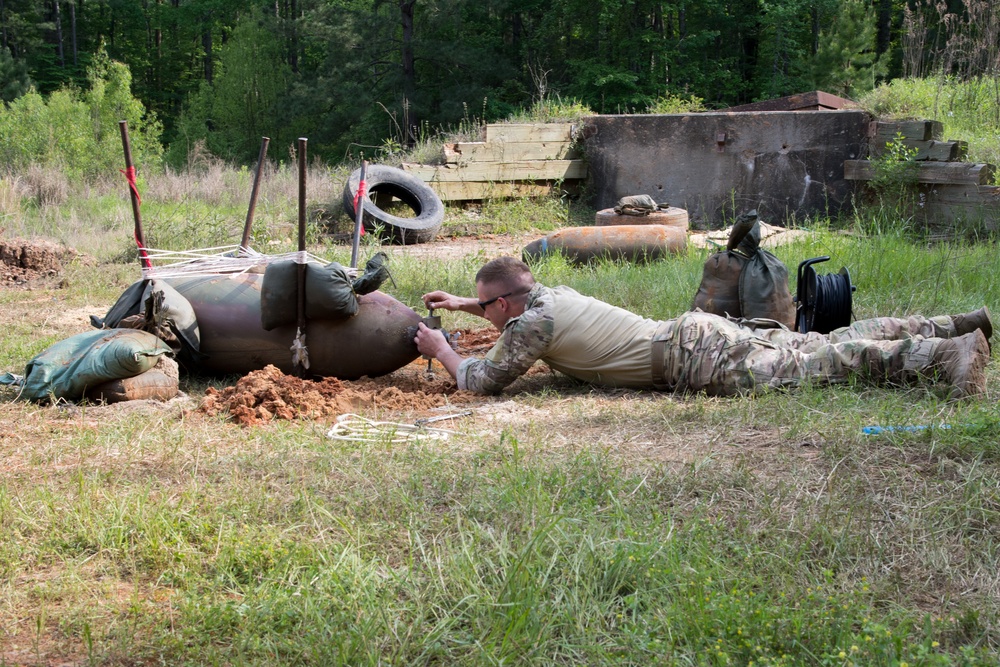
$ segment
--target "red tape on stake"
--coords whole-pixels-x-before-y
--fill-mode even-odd
[[[136,198],[137,204],[141,204],[141,198],[138,191],[136,181],[136,171],[134,165],[124,170],[120,170],[126,177],[132,191]]]
[[[143,266],[146,268],[152,268],[152,265],[147,253],[146,249],[142,243],[139,238],[138,233],[135,233],[134,236],[138,250],[142,259]]]
[[[359,207],[361,206],[361,199],[365,196],[366,188],[366,180],[360,180],[359,185],[354,204],[355,208],[355,211],[359,211]],[[365,236],[365,231],[363,223],[360,228],[359,236]]]

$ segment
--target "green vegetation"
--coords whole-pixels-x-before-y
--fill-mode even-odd
[[[987,395],[973,401],[947,402],[931,387],[881,388],[850,384],[731,399],[595,390],[546,373],[522,379],[501,398],[482,400],[449,440],[407,443],[335,441],[322,421],[301,420],[248,429],[193,410],[209,388],[230,385],[236,378],[182,378],[190,402],[177,406],[37,406],[0,396],[0,664],[483,664],[937,666],[995,665],[1000,659],[1000,451],[999,370],[991,364]],[[34,355],[103,314],[138,272],[115,123],[129,119],[149,244],[173,251],[238,242],[253,175],[228,163],[255,155],[261,133],[275,137],[250,245],[267,254],[296,249],[297,176],[287,147],[295,136],[310,136],[310,151],[337,163],[310,162],[309,251],[344,262],[351,252],[330,233],[349,226],[338,204],[344,178],[358,154],[393,161],[436,152],[443,137],[472,139],[486,120],[576,120],[594,111],[688,112],[802,90],[817,64],[843,92],[867,89],[882,65],[914,75],[874,87],[861,104],[881,117],[941,119],[946,137],[969,141],[969,159],[1000,164],[1000,118],[995,69],[942,66],[943,50],[924,63],[894,41],[875,58],[860,2],[769,3],[763,18],[708,2],[689,7],[684,40],[673,7],[662,13],[658,37],[623,16],[643,4],[558,2],[521,10],[521,52],[549,55],[534,62],[508,51],[505,4],[438,2],[419,5],[417,52],[419,89],[407,89],[393,41],[403,3],[301,1],[301,20],[283,14],[288,3],[215,2],[206,14],[187,3],[116,4],[114,60],[88,56],[70,68],[44,47],[51,3],[8,0],[4,9],[15,59],[0,50],[0,162],[0,230],[5,238],[53,239],[81,252],[56,283],[32,290],[0,289],[0,371],[20,372]],[[829,255],[819,272],[851,271],[855,316],[957,313],[987,305],[1000,315],[995,229],[969,241],[933,242],[914,222],[907,192],[912,153],[898,140],[876,164],[878,197],[840,219],[806,220],[800,239],[772,250],[791,270],[805,258]],[[571,198],[448,207],[444,228],[449,247],[436,256],[393,247],[388,292],[419,311],[420,295],[433,288],[468,294],[481,263],[551,229],[592,222],[594,212]],[[534,266],[541,282],[567,285],[653,318],[671,318],[689,308],[710,250],[692,248],[680,256],[643,266],[602,262],[580,268],[554,256]],[[370,406],[357,409],[367,417],[410,423],[427,414]],[[107,3],[75,3],[81,26],[98,30]],[[176,27],[151,51],[144,31],[170,19]],[[483,326],[472,316],[446,314],[447,328]],[[147,109],[176,114],[165,134]],[[167,140],[172,168],[160,166],[160,138]],[[381,249],[373,234],[365,236],[362,257]],[[870,425],[920,427],[865,435]],[[820,27],[828,27],[821,52],[809,51]],[[25,62],[41,94],[26,88]],[[652,74],[670,63],[671,82]],[[756,58],[739,51],[757,40]]]
[[[687,98],[668,94],[660,97],[653,101],[647,109],[648,113],[659,114],[682,113],[692,113],[705,111],[707,110],[702,99],[692,95]]]
[[[278,3],[267,0],[215,0],[135,3],[5,0],[0,10],[4,38],[0,55],[0,96],[8,103],[24,93],[31,82],[42,96],[86,86],[88,70],[104,51],[132,72],[135,97],[164,124],[163,141],[169,163],[178,169],[199,143],[223,159],[245,164],[254,159],[261,134],[272,138],[276,153],[285,155],[297,136],[309,136],[314,154],[330,162],[373,152],[388,142],[411,148],[428,130],[457,126],[468,107],[482,108],[482,119],[491,122],[519,116],[539,102],[562,98],[598,113],[641,113],[667,99],[696,99],[709,110],[819,89],[854,98],[896,78],[953,77],[966,81],[997,76],[1000,8],[989,0],[942,3],[931,0],[774,0],[767,2],[708,0],[692,4],[654,0],[553,0],[546,2],[426,0],[389,3],[373,0],[300,0]]]
[[[943,123],[943,139],[968,141],[968,161],[1000,164],[1000,79],[992,76],[963,81],[950,77],[929,77],[918,79],[898,79],[879,87],[859,100],[860,106],[880,119],[932,119]]]
[[[327,423],[305,420],[247,429],[177,407],[128,410],[28,406],[5,393],[0,410],[5,445],[0,480],[0,660],[15,664],[74,660],[100,664],[227,664],[530,663],[750,665],[991,665],[1000,656],[1000,608],[995,595],[1000,487],[1000,425],[995,408],[1000,371],[989,367],[990,390],[981,400],[947,403],[931,388],[819,387],[738,399],[595,391],[549,375],[524,379],[501,399],[484,400],[451,440],[408,444],[337,442],[326,437]],[[990,243],[921,243],[908,227],[859,219],[813,222],[809,235],[773,251],[791,268],[804,258],[831,255],[830,272],[847,265],[856,284],[855,315],[964,312],[986,304],[1000,311],[999,261]],[[36,352],[83,327],[86,314],[102,314],[137,273],[128,207],[120,195],[95,190],[57,204],[24,205],[3,219],[9,233],[69,241],[92,257],[68,265],[62,288],[0,291],[1,369],[18,371]],[[144,205],[148,233],[169,250],[238,240],[251,175],[208,159],[185,173],[152,174]],[[579,268],[553,257],[535,266],[540,281],[568,285],[657,319],[689,309],[708,250],[691,249],[680,257],[647,265],[599,264]],[[573,202],[488,202],[478,211],[449,208],[446,227],[461,239],[490,234],[512,244],[585,215]],[[489,247],[455,256],[426,256],[393,247],[391,294],[413,307],[430,288],[469,293],[476,269],[495,252]],[[295,248],[296,174],[284,166],[267,175],[252,245],[274,253]],[[350,253],[310,222],[310,252],[343,261]],[[313,167],[309,186],[333,199],[344,173]],[[185,378],[183,388],[194,400],[233,381]],[[361,408],[367,417],[412,422],[409,412]],[[868,425],[933,427],[865,436]],[[448,327],[482,326],[482,321],[448,314]],[[362,255],[379,249],[369,234]]]
[[[88,88],[82,92],[74,88],[63,88],[46,97],[32,90],[0,108],[0,163],[6,172],[23,173],[39,167],[61,170],[68,180],[84,179],[93,180],[116,172],[121,165],[121,138],[117,122],[124,120],[128,122],[134,156],[138,163],[159,167],[162,150],[159,142],[161,130],[157,122],[148,118],[142,103],[132,96],[130,71],[125,65],[110,60],[102,51],[96,56],[88,74]]]

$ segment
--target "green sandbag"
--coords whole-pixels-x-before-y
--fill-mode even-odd
[[[19,397],[29,400],[63,399],[73,401],[80,399],[87,388],[112,380],[136,376],[155,366],[162,355],[171,353],[170,348],[157,337],[144,331],[132,329],[108,329],[77,334],[53,345],[28,362]]]
[[[307,319],[328,320],[346,319],[356,314],[359,304],[346,271],[340,263],[332,262],[324,267],[316,263],[306,264],[305,287],[305,315]],[[269,331],[279,326],[294,325],[297,321],[298,264],[291,260],[270,263],[265,271],[261,287],[261,323],[263,329]]]
[[[353,288],[356,295],[363,295],[376,291],[387,280],[391,280],[391,275],[386,264],[388,257],[386,253],[380,251],[371,257],[366,264],[364,272],[353,281]]]
[[[186,298],[165,281],[157,279],[142,279],[127,288],[108,312],[104,318],[90,317],[91,322],[96,328],[103,329],[119,328],[123,319],[144,313],[147,323],[141,327],[127,327],[146,330],[166,340],[172,340],[170,333],[180,341],[182,357],[197,358],[200,348],[200,332],[193,308]],[[156,331],[157,326],[165,326],[168,332]]]
[[[702,280],[694,298],[692,308],[719,315],[737,318],[774,320],[791,329],[795,328],[796,308],[789,289],[787,268],[776,256],[760,247],[760,222],[754,209],[738,217],[732,229],[726,250],[711,255],[704,264]]]

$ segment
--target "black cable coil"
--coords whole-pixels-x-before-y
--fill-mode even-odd
[[[856,288],[851,283],[849,271],[843,266],[838,274],[818,275],[811,265],[829,260],[830,256],[822,256],[803,261],[798,267],[797,280],[797,295],[795,299],[797,303],[796,330],[801,333],[815,332],[826,334],[833,330],[850,324],[852,316],[852,295]]]

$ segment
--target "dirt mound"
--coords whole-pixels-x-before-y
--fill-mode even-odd
[[[331,378],[308,380],[285,374],[274,366],[251,372],[238,380],[235,385],[221,389],[209,387],[195,411],[212,416],[223,414],[243,426],[256,426],[276,420],[313,419],[331,421],[340,414],[376,410],[406,415],[413,418],[439,416],[438,408],[487,402],[486,397],[458,389],[456,382],[438,362],[433,362],[433,372],[428,372],[427,360],[419,358],[408,365],[386,376],[348,381]],[[462,354],[479,356],[493,344],[499,333],[493,329],[462,329],[457,348]],[[164,403],[151,401],[124,401],[114,406],[115,413],[144,404],[163,407]],[[543,372],[548,367],[538,367],[528,374]],[[100,407],[91,407],[90,411],[98,415]]]
[[[405,412],[421,412],[447,405],[483,399],[471,392],[459,391],[454,381],[445,373],[426,374],[426,361],[422,371],[415,367],[419,361],[389,376],[373,379],[365,378],[352,382],[330,378],[307,380],[284,374],[273,365],[250,373],[239,380],[236,385],[220,390],[209,388],[198,410],[209,415],[227,413],[234,421],[247,426],[264,424],[276,419],[331,418],[365,408],[374,408]]]
[[[12,240],[0,240],[0,285],[8,287],[15,286],[25,286],[33,282],[56,277],[62,273],[64,262],[72,259],[79,255],[76,251],[49,241],[27,241],[14,239]]]
[[[284,374],[273,365],[250,373],[239,380],[235,386],[222,389],[209,388],[198,410],[209,415],[227,413],[234,421],[247,426],[264,424],[276,419],[327,418],[364,409],[376,409],[414,414],[427,412],[439,407],[483,401],[483,397],[470,392],[458,390],[456,383],[437,361],[433,363],[433,372],[428,372],[427,360],[419,359],[387,376],[347,381],[331,378],[307,380]],[[457,344],[458,351],[464,355],[480,356],[494,344],[499,334],[494,328],[461,329]]]
[[[485,328],[476,330],[466,329],[461,329],[456,332],[460,334],[456,342],[458,351],[464,355],[480,356],[486,353],[495,343],[499,335],[499,331],[493,328]]]

